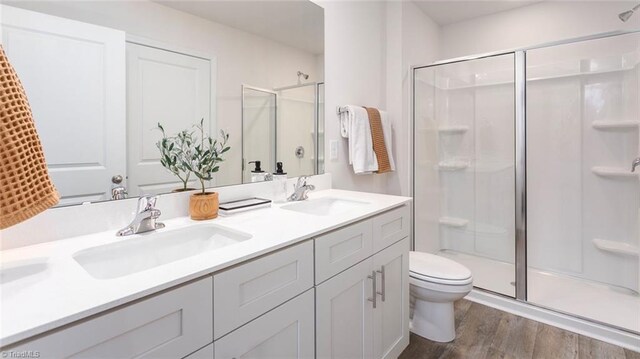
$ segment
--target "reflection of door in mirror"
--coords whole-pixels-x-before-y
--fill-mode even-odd
[[[276,93],[271,91],[243,85],[242,91],[243,155],[243,183],[247,183],[251,182],[251,171],[255,168],[247,163],[251,161],[261,161],[262,170],[266,172],[273,172],[275,168],[276,150],[276,108],[277,98]]]
[[[37,129],[41,139],[52,179],[61,196],[60,205],[109,199],[111,195],[111,178],[115,175],[125,175],[125,97],[125,61],[124,32],[120,31],[10,7],[2,6],[2,41],[9,60],[16,70],[25,88],[34,116]]]
[[[316,137],[317,83],[309,83],[278,89],[277,149],[278,161],[283,162],[289,177],[294,177],[302,175],[310,175],[316,173]]]
[[[156,142],[161,138],[161,133],[157,128],[158,123],[162,124],[168,136],[172,136],[183,130],[196,130],[192,127],[204,118],[205,130],[215,135],[210,116],[211,100],[211,60],[181,53],[129,42],[127,42],[127,111],[128,183],[130,196],[136,196],[169,192],[182,188],[182,183],[171,173],[162,167]],[[189,184],[191,188],[197,187],[195,177],[191,176]]]

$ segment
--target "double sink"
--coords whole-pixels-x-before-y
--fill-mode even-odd
[[[140,235],[136,235],[137,238],[129,238],[116,242],[89,248],[76,252],[73,257],[91,276],[97,279],[111,279],[121,277],[191,257],[205,252],[219,249],[251,239],[251,234],[230,229],[214,224],[199,224],[179,229],[171,230],[161,230]],[[323,197],[284,205],[280,209],[318,216],[338,215],[369,204],[370,203],[331,197]]]
[[[73,258],[88,274],[97,279],[111,279],[118,278],[181,260],[210,251],[216,250],[249,240],[253,235],[214,224],[198,224],[178,229],[165,229],[138,235],[118,241],[81,250],[73,254]],[[282,205],[280,209],[317,216],[340,215],[369,204],[370,203],[333,197],[323,197]],[[0,271],[0,282],[4,283],[24,278],[46,270],[47,265],[45,257],[40,260],[16,263],[5,263]]]

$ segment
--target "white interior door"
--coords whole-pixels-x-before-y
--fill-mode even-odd
[[[182,130],[190,129],[204,119],[206,132],[212,131],[211,120],[211,60],[148,46],[128,42],[126,46],[127,50],[127,101],[128,182],[129,192],[131,196],[168,192],[182,187],[180,180],[161,166],[157,142],[162,136],[156,125],[161,123],[169,137]],[[190,187],[196,187],[196,178],[192,175],[190,179]]]
[[[2,41],[8,57],[24,86],[33,112],[36,127],[40,136],[51,177],[61,196],[61,204],[110,199],[111,177],[118,174],[125,176],[125,34],[121,31],[1,5]]]

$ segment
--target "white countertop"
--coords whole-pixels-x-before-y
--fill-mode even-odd
[[[33,264],[34,273],[15,280],[4,279],[0,286],[0,348],[13,343],[118,306],[275,250],[311,238],[319,234],[351,223],[409,202],[412,198],[377,194],[330,189],[310,193],[309,198],[332,197],[355,200],[369,203],[356,209],[334,215],[321,216],[280,209],[281,205],[275,204],[271,207],[235,214],[209,221],[193,221],[188,218],[178,218],[162,221],[167,226],[162,231],[206,223],[211,223],[251,234],[251,239],[222,248],[210,251],[157,267],[114,279],[94,279],[71,256],[78,251],[104,244],[121,241],[134,240],[136,236],[116,237],[114,232],[118,229],[8,250],[0,251],[1,269],[5,270],[17,264]]]

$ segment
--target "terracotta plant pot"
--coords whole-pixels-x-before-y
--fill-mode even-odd
[[[191,219],[196,220],[207,220],[216,218],[218,216],[219,202],[219,197],[217,192],[209,192],[205,193],[198,193],[190,195],[189,210]]]

